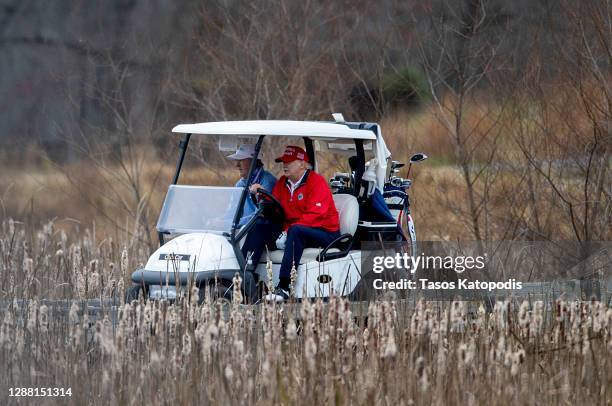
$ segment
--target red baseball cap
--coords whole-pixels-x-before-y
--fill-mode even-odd
[[[282,156],[275,159],[275,162],[279,162],[288,163],[292,162],[296,160],[302,160],[306,162],[309,162],[309,160],[305,150],[297,146],[287,146]]]

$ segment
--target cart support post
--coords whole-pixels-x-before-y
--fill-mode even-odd
[[[185,134],[182,140],[180,141],[179,146],[181,152],[177,162],[174,178],[173,179],[172,184],[177,184],[184,159],[191,135],[192,134]]]
[[[178,159],[174,176],[171,184],[177,184],[182,166],[184,160],[191,135],[189,132],[187,135],[186,133],[179,143],[180,154]],[[162,232],[158,232],[158,237],[160,246],[164,245],[164,235]]]
[[[354,194],[356,197],[359,191],[359,186],[363,177],[365,168],[365,153],[364,149],[363,140],[357,139],[355,142],[356,151],[358,163],[358,166],[355,172],[354,183]]]

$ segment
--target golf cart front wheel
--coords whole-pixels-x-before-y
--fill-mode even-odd
[[[222,283],[212,283],[204,286],[199,289],[199,303],[202,304],[206,299],[208,297],[209,302],[215,304],[220,303],[218,304],[228,305],[232,303],[233,295],[233,290],[231,286],[227,286]]]
[[[125,299],[125,303],[131,303],[131,302],[140,300],[141,297],[145,299],[145,291],[142,285],[132,285],[126,292]]]

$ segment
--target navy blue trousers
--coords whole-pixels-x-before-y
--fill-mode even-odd
[[[316,228],[300,225],[294,225],[289,227],[280,272],[280,278],[285,279],[290,277],[290,272],[294,263],[298,267],[302,255],[305,248],[324,248],[341,235],[339,231],[331,232],[320,228]],[[253,252],[251,258],[253,265],[253,269],[256,267],[266,246],[271,250],[276,249],[275,241],[282,231],[278,225],[262,223],[258,222],[249,233],[242,248],[242,252],[246,259],[249,252]]]

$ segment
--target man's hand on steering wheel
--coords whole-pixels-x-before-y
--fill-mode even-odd
[[[249,186],[249,190],[251,194],[256,194],[259,189],[263,188],[261,184],[257,183],[255,183]]]
[[[280,210],[284,212],[282,205],[274,195],[266,190],[262,187],[258,188],[256,193],[260,204],[263,202],[270,202]]]
[[[276,197],[262,187],[256,188],[256,194],[258,198],[258,205],[266,219],[277,221],[282,223],[284,216],[284,210],[281,204]]]

